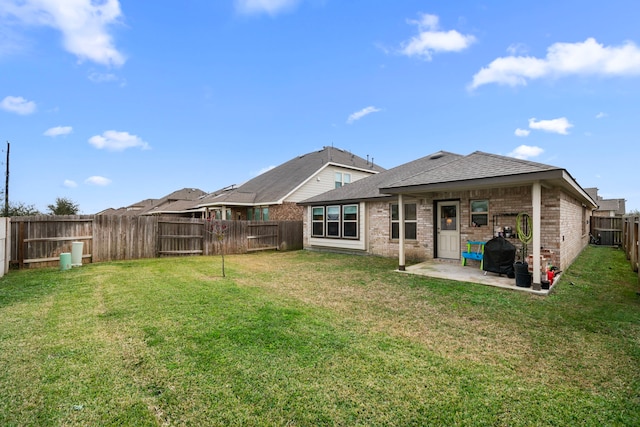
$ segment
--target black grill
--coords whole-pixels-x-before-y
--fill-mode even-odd
[[[515,261],[516,247],[503,237],[495,237],[485,244],[483,260],[483,270],[486,271],[496,273],[500,275],[505,274],[511,278],[515,277],[514,269],[513,265]]]

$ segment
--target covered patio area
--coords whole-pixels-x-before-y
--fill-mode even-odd
[[[424,276],[451,280],[495,287],[545,296],[552,292],[556,285],[552,285],[549,289],[534,290],[532,286],[528,288],[516,286],[515,279],[507,277],[506,275],[499,276],[498,274],[484,271],[479,268],[477,263],[465,266],[453,262],[438,260],[429,260],[424,262],[410,266],[406,266],[405,270],[396,270],[399,272]],[[557,276],[554,281],[556,284],[560,276]]]

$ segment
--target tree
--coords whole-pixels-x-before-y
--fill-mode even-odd
[[[76,215],[79,210],[79,206],[69,199],[65,198],[60,198],[56,198],[55,204],[47,205],[51,215]]]
[[[6,214],[7,217],[28,216],[32,216],[41,215],[42,213],[36,209],[34,205],[27,205],[23,203],[19,202],[17,203],[9,203],[8,211]]]
[[[224,254],[224,243],[223,243],[226,231],[227,231],[227,225],[219,221],[212,220],[211,217],[208,217],[205,224],[205,229],[208,233],[212,234],[218,243],[220,249],[222,260],[222,277],[226,277],[225,273]]]

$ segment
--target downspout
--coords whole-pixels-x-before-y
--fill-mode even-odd
[[[405,242],[405,234],[404,213],[404,209],[403,198],[402,194],[398,194],[398,209],[399,231],[399,264],[398,271],[405,271],[405,250],[404,246]]]
[[[533,283],[537,284],[541,284],[541,266],[540,262],[541,258],[540,256],[541,252],[541,185],[539,181],[532,184],[532,210],[533,228],[532,232],[533,258]]]

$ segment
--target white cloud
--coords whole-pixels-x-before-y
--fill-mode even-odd
[[[348,117],[347,121],[348,125],[360,119],[369,114],[381,111],[381,109],[379,109],[373,106],[369,106],[359,111],[353,113]]]
[[[77,183],[75,181],[66,179],[68,180],[64,180],[64,181],[63,185],[68,188],[73,188],[77,187]]]
[[[524,54],[528,52],[528,50],[527,46],[521,43],[514,43],[516,44],[512,44],[507,48],[507,52],[511,55]]]
[[[85,180],[85,183],[90,185],[105,186],[109,185],[112,181],[110,179],[100,176],[91,176]]]
[[[604,46],[600,44],[593,38],[589,38],[583,42],[573,43],[556,43],[548,47],[546,58],[537,58],[529,56],[511,56],[498,58],[475,74],[469,88],[474,89],[482,85],[493,83],[512,86],[525,85],[530,80],[548,77],[558,77],[574,75],[623,76],[640,74],[640,49],[632,42],[627,42],[619,46]]]
[[[543,148],[533,146],[521,145],[508,154],[508,156],[526,160],[527,159],[538,156],[544,152]]]
[[[538,121],[534,118],[529,119],[529,127],[532,129],[541,130],[547,132],[556,133],[564,135],[568,135],[568,129],[574,126],[564,117],[548,120],[542,120]]]
[[[521,137],[526,137],[530,134],[530,130],[517,128],[514,133],[516,136]]]
[[[412,57],[415,56],[420,57],[426,60],[431,60],[434,53],[441,52],[457,52],[466,49],[476,40],[474,36],[470,35],[464,35],[454,30],[444,31],[439,31],[439,16],[427,14],[422,14],[420,20],[410,20],[407,22],[418,26],[419,33],[408,41],[402,44],[401,54]]]
[[[4,109],[6,111],[16,113],[22,115],[27,115],[35,112],[36,108],[36,104],[32,101],[28,101],[22,97],[6,96],[0,104],[0,108]]]
[[[132,135],[127,132],[119,132],[114,130],[104,131],[103,135],[95,135],[89,139],[89,143],[98,149],[106,149],[110,151],[122,151],[129,148],[139,147],[142,149],[150,149],[149,144],[136,135]]]
[[[255,14],[266,13],[272,16],[284,11],[290,10],[299,3],[299,0],[235,0],[236,9],[241,13],[246,14]]]
[[[98,83],[113,82],[118,81],[118,77],[114,74],[110,73],[103,73],[93,72],[88,75],[88,79],[92,82],[94,83]]]
[[[43,135],[53,137],[70,134],[72,131],[72,127],[70,126],[59,126],[48,129],[43,134]]]
[[[3,20],[5,24],[10,23],[15,24],[16,20],[25,25],[52,27],[62,33],[64,49],[75,55],[81,60],[89,60],[100,64],[112,66],[122,66],[125,61],[124,55],[115,48],[112,36],[109,32],[109,27],[118,22],[122,15],[119,0],[103,0],[99,1],[91,0],[3,0],[2,4],[4,15],[8,17]]]
[[[608,116],[608,114],[604,112],[599,112],[596,116],[597,119],[600,119]]]

